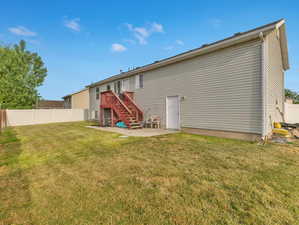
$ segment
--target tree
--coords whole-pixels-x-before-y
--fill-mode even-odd
[[[0,46],[0,108],[10,109],[21,108],[33,108],[37,102],[40,98],[37,88],[42,85],[44,80],[47,75],[47,71],[41,58],[37,53],[32,53],[26,49],[26,43],[22,39],[18,45],[10,46]]]
[[[294,104],[299,104],[299,93],[296,92],[289,89],[285,89],[285,97],[289,99],[292,99]]]

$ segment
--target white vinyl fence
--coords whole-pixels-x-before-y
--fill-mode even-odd
[[[293,104],[285,103],[285,121],[288,123],[299,123],[299,104]]]
[[[30,110],[6,110],[7,112],[7,125],[10,126],[33,125],[36,124],[41,124],[61,122],[82,121],[87,120],[88,118],[88,110],[86,109],[34,109]]]

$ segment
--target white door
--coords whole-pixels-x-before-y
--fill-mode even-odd
[[[180,129],[180,105],[179,96],[167,96],[166,101],[166,125],[167,129]]]

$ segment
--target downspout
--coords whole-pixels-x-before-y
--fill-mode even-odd
[[[262,97],[262,140],[264,140],[264,142],[267,138],[267,79],[266,64],[267,56],[266,51],[267,53],[266,44],[266,43],[264,35],[262,32],[260,32],[259,37],[261,39],[262,43],[261,61],[262,61],[261,69],[262,83],[262,93],[261,91]]]

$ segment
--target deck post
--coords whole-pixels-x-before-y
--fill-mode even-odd
[[[104,126],[103,117],[103,109],[104,108],[100,107],[99,118],[99,122],[100,126]]]
[[[110,109],[111,113],[111,127],[114,127],[114,116],[113,113],[114,115],[113,110],[112,108]]]

